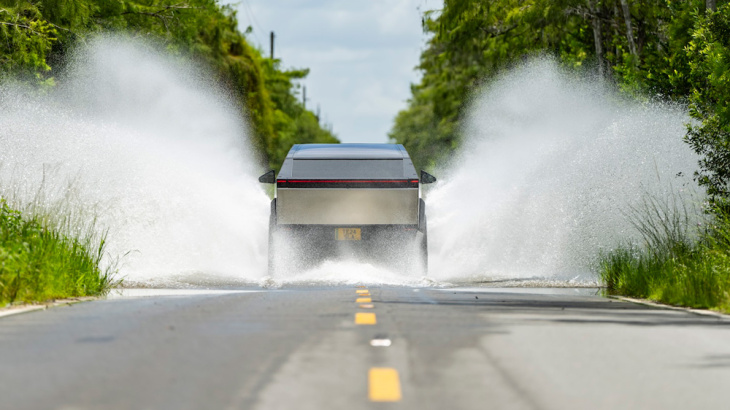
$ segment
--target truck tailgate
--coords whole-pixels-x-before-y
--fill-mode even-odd
[[[278,224],[375,225],[395,224],[414,225],[418,224],[418,215],[419,197],[417,188],[278,188],[277,193],[276,210]]]

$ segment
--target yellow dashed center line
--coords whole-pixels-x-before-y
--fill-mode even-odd
[[[375,313],[364,312],[360,312],[355,314],[355,324],[362,325],[375,325],[376,323],[376,317]]]
[[[372,301],[373,300],[369,297],[361,297],[363,298],[358,298],[356,299],[356,303],[371,303]]]
[[[374,305],[371,303],[368,303],[364,304],[360,304],[359,307],[365,309],[370,309],[374,308]]]
[[[369,386],[368,390],[369,394],[369,400],[377,402],[393,402],[400,401],[402,397],[398,371],[392,368],[371,368],[369,371],[368,380]]]
[[[369,290],[365,289],[357,289],[356,292],[358,294],[365,294],[369,293]]]

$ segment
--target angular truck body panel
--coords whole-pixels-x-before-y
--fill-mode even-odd
[[[419,216],[419,188],[277,188],[276,212],[278,224],[317,225],[417,225]]]
[[[259,182],[275,184],[275,197],[272,201],[269,222],[269,271],[297,269],[331,257],[357,257],[386,263],[405,271],[413,267],[421,267],[423,274],[427,272],[428,259],[426,206],[420,195],[421,184],[434,182],[435,178],[421,171],[420,178],[404,146],[398,144],[296,144],[290,149],[277,175],[270,171],[259,178]]]

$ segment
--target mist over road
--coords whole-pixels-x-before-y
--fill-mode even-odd
[[[653,308],[602,298],[590,289],[474,288],[418,288],[387,286],[351,287],[294,287],[272,290],[258,288],[212,291],[147,291],[164,295],[114,298],[0,318],[0,394],[3,408],[24,409],[144,408],[149,409],[338,409],[383,408],[433,409],[698,408],[725,408],[730,377],[730,320]],[[396,400],[388,405],[373,400]]]

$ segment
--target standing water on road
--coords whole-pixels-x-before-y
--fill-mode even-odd
[[[665,197],[669,191],[681,191],[683,199],[691,201],[699,197],[692,175],[697,166],[697,158],[683,140],[689,118],[683,107],[655,102],[628,101],[595,79],[578,78],[563,72],[554,61],[538,59],[511,71],[487,87],[472,103],[462,130],[463,142],[460,152],[440,173],[441,181],[428,195],[431,261],[432,275],[437,279],[466,281],[535,278],[558,283],[594,282],[596,278],[589,271],[598,253],[636,235],[626,216],[632,207],[638,207],[646,193]]]
[[[212,75],[185,62],[163,56],[151,46],[113,38],[99,38],[78,53],[57,88],[42,96],[5,84],[0,90],[0,194],[19,204],[28,204],[38,199],[41,207],[86,210],[98,217],[97,226],[109,229],[107,249],[110,255],[123,255],[119,277],[148,284],[163,284],[176,281],[258,280],[265,270],[268,199],[256,180],[258,171],[247,138],[248,133],[240,110],[225,93],[210,80]]]

